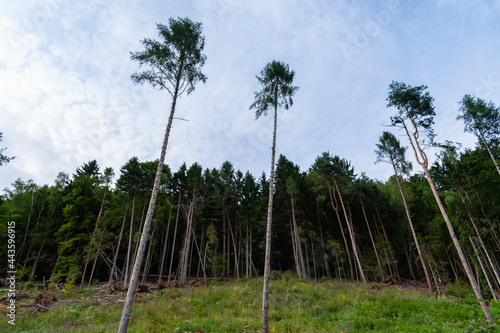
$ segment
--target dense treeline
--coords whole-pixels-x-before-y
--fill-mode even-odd
[[[294,270],[302,278],[333,278],[341,280],[380,281],[390,276],[399,280],[424,280],[425,275],[408,222],[396,176],[382,182],[357,173],[348,160],[325,152],[305,171],[281,154],[275,169],[272,245],[272,267],[276,270]],[[0,206],[2,261],[7,262],[7,221],[16,222],[16,261],[19,280],[82,283],[93,281],[115,281],[127,287],[155,175],[157,162],[142,162],[133,156],[120,170],[116,180],[110,167],[102,170],[95,160],[84,164],[72,176],[60,172],[53,185],[40,186],[31,181],[16,180],[1,198]],[[182,165],[176,172],[164,167],[141,276],[142,281],[171,283],[175,280],[183,284],[190,278],[240,278],[261,275],[264,267],[265,227],[270,182],[264,173],[258,177],[235,169],[229,161],[217,169],[204,169],[200,164]],[[500,293],[499,255],[500,177],[487,149],[482,145],[460,152],[450,144],[443,149],[430,171],[461,244],[482,285],[482,292],[489,298],[496,298]],[[437,293],[443,284],[465,278],[465,274],[428,184],[422,173],[399,177],[422,254]],[[494,142],[489,149],[495,157],[500,153]],[[5,277],[7,269],[3,264],[0,274]]]

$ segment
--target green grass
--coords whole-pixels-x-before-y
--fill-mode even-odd
[[[481,308],[469,299],[457,300],[453,297],[441,297],[437,299],[424,292],[409,291],[399,287],[387,287],[380,290],[370,288],[372,284],[363,285],[330,281],[321,283],[301,282],[291,274],[286,273],[270,283],[270,332],[466,332],[500,332],[500,304],[492,304],[490,308],[496,321],[492,324],[486,324]],[[260,330],[262,279],[236,281],[229,283],[210,283],[205,286],[166,290],[141,297],[140,302],[134,304],[128,332],[255,332]],[[31,316],[32,308],[17,315],[15,327],[8,325],[4,309],[0,325],[0,332],[116,332],[124,303],[115,302],[103,307],[96,299],[103,299],[103,295],[93,295],[89,290],[80,291],[76,289],[63,297],[66,302],[79,301],[56,307],[45,313]]]

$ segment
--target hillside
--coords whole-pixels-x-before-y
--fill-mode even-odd
[[[270,332],[495,332],[499,331],[498,322],[490,325],[486,324],[471,289],[460,284],[449,285],[445,290],[445,295],[436,297],[427,292],[424,285],[388,285],[380,283],[370,283],[363,285],[357,283],[326,280],[300,282],[296,275],[287,272],[274,275],[270,285]],[[231,281],[212,281],[204,285],[200,279],[197,284],[184,288],[171,288],[138,293],[132,314],[129,332],[257,332],[260,328],[262,279],[244,279]],[[3,332],[113,332],[118,328],[125,293],[119,291],[109,292],[101,285],[81,290],[77,287],[68,285],[53,286],[43,292],[45,300],[38,298],[36,302],[43,302],[49,310],[32,306],[21,307],[17,313],[17,326],[3,325]],[[30,305],[40,293],[31,284],[31,289],[23,292],[31,297],[18,302]],[[490,306],[494,318],[500,314],[500,307],[495,303]],[[1,313],[5,314],[4,304]]]

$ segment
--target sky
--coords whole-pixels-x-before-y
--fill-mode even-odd
[[[388,86],[394,80],[414,85],[426,85],[434,100],[436,141],[459,141],[464,149],[474,147],[477,138],[463,131],[463,123],[456,120],[460,101],[466,93],[500,104],[500,0],[432,0],[413,1],[301,0],[183,0],[160,1],[152,0],[36,0],[14,1],[0,0],[0,130],[3,134],[4,155],[17,157],[0,168],[0,193],[17,179],[51,185],[60,171],[72,175],[84,163],[96,159],[101,168],[113,167],[118,178],[120,167],[135,155],[143,162],[158,159],[171,102],[170,94],[147,85],[135,85],[129,77],[140,68],[130,58],[130,52],[142,51],[142,38],[158,39],[156,23],[168,24],[168,18],[187,17],[203,25],[207,61],[202,71],[209,77],[205,84],[198,83],[194,92],[179,98],[172,130],[165,162],[175,171],[184,161],[188,166],[196,162],[207,168],[219,168],[225,160],[232,162],[235,168],[258,177],[270,169],[273,121],[271,116],[256,118],[249,108],[259,87],[256,77],[267,63],[276,60],[286,62],[295,73],[294,84],[299,87],[290,110],[278,110],[277,156],[282,154],[306,171],[323,151],[349,160],[357,173],[385,182],[392,174],[391,166],[383,163],[376,164],[375,146],[383,131],[393,131],[405,146],[410,145],[401,132],[388,126],[395,109],[387,107]],[[436,152],[428,151],[431,161]],[[407,156],[411,161],[413,152],[407,151]],[[415,165],[414,172],[422,171]]]

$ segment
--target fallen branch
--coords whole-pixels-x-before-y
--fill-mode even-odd
[[[34,316],[32,315],[41,308],[42,308],[48,311],[50,309],[40,304],[36,303],[35,302],[35,306],[37,306],[37,307],[30,315],[30,316]]]
[[[50,309],[46,307],[37,303],[38,304],[34,304],[39,308],[42,308],[46,310],[48,310]]]

